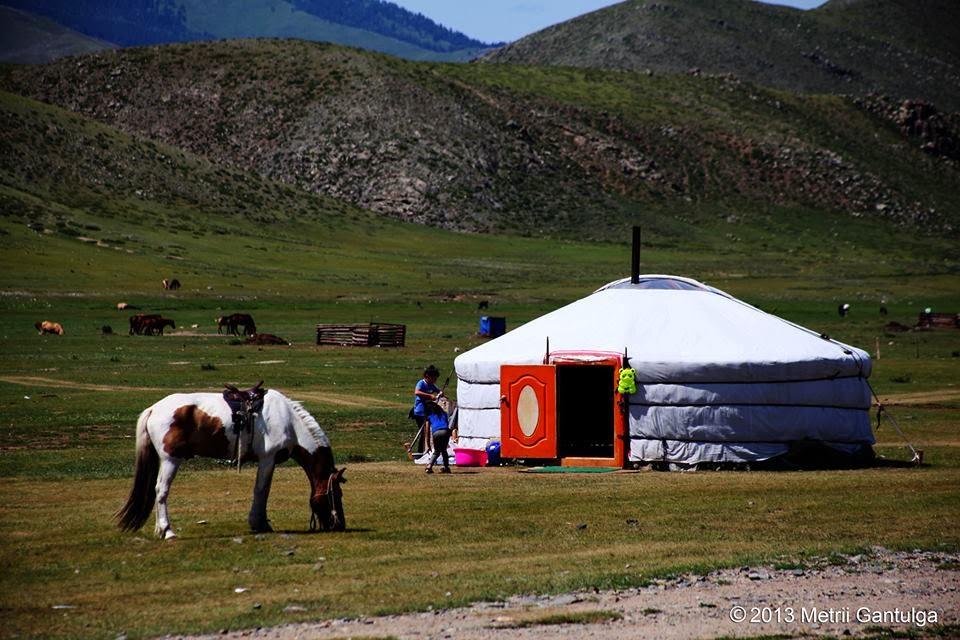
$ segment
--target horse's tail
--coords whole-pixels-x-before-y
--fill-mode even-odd
[[[126,503],[115,514],[120,529],[124,531],[134,531],[140,529],[145,523],[152,512],[156,496],[156,483],[160,465],[159,456],[152,443],[147,430],[147,423],[152,411],[151,407],[142,412],[138,418],[136,436],[136,454],[134,483]]]

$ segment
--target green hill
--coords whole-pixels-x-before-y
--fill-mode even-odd
[[[160,278],[173,276],[184,282],[184,296],[251,301],[276,297],[366,303],[370,295],[386,301],[409,300],[412,289],[421,300],[444,301],[453,297],[501,295],[504,299],[540,288],[549,279],[553,294],[588,287],[620,271],[610,247],[568,244],[549,244],[536,240],[460,234],[392,221],[329,198],[244,171],[215,165],[203,158],[160,143],[128,135],[77,114],[0,91],[0,273],[0,289],[7,295],[156,297]],[[429,256],[437,281],[424,280],[423,256]]]
[[[277,298],[352,303],[354,317],[380,317],[380,311],[354,308],[368,301],[412,305],[413,300],[469,302],[487,298],[553,306],[623,274],[627,268],[626,235],[614,243],[591,243],[453,232],[394,221],[317,194],[120,131],[77,114],[0,91],[0,274],[0,290],[16,299],[33,296],[95,296],[125,300],[157,296],[161,277],[179,277],[188,299],[223,300],[229,305]],[[837,277],[856,284],[867,295],[915,296],[919,285],[929,298],[952,294],[958,260],[955,241],[825,210],[773,207],[748,222],[708,216],[709,208],[701,208],[699,221],[688,214],[660,220],[661,212],[644,214],[644,263],[650,271],[686,273],[748,293],[756,288],[804,297],[812,285],[822,294]]]
[[[110,43],[90,37],[63,26],[51,20],[23,11],[0,5],[0,61],[14,63],[44,63],[61,57],[83,54],[115,47]]]
[[[38,67],[10,67],[0,72],[0,86],[78,112],[129,133],[186,150],[217,165],[252,172],[392,217],[452,229],[591,239],[620,239],[629,225],[639,220],[665,238],[678,239],[722,229],[722,235],[739,236],[770,218],[819,211],[938,234],[955,235],[959,208],[957,118],[925,108],[828,96],[797,96],[722,77],[668,76],[619,71],[414,63],[339,47],[300,42],[234,41],[127,50]]]
[[[793,91],[861,95],[875,91],[901,98],[925,99],[952,111],[960,108],[960,4],[951,0],[861,0],[854,2],[831,2],[818,10],[804,11],[747,0],[665,0],[655,3],[630,0],[539,31],[486,55],[483,61],[501,63],[613,68],[675,73],[733,74],[744,80]]]

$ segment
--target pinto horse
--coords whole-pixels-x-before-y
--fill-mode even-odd
[[[170,395],[143,411],[138,419],[136,433],[136,457],[134,483],[127,501],[115,515],[121,530],[132,531],[140,529],[148,519],[155,503],[157,511],[155,533],[166,540],[177,537],[169,521],[167,502],[171,484],[182,461],[197,456],[228,459],[238,450],[242,459],[256,460],[258,465],[248,523],[253,532],[273,531],[267,519],[267,503],[275,465],[292,458],[303,468],[310,483],[311,530],[342,531],[345,527],[341,487],[344,469],[336,469],[328,438],[316,421],[300,404],[271,389],[263,397],[263,407],[254,422],[251,435],[240,430],[241,445],[236,449],[238,435],[233,428],[233,413],[220,393],[180,393]]]

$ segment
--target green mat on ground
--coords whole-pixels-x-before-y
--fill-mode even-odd
[[[527,473],[604,473],[621,470],[617,467],[591,467],[569,466],[545,466],[531,468],[526,470]]]

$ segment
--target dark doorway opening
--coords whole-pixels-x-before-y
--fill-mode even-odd
[[[560,457],[585,457],[614,458],[614,370],[613,366],[569,365],[557,367],[557,417],[558,453]]]

